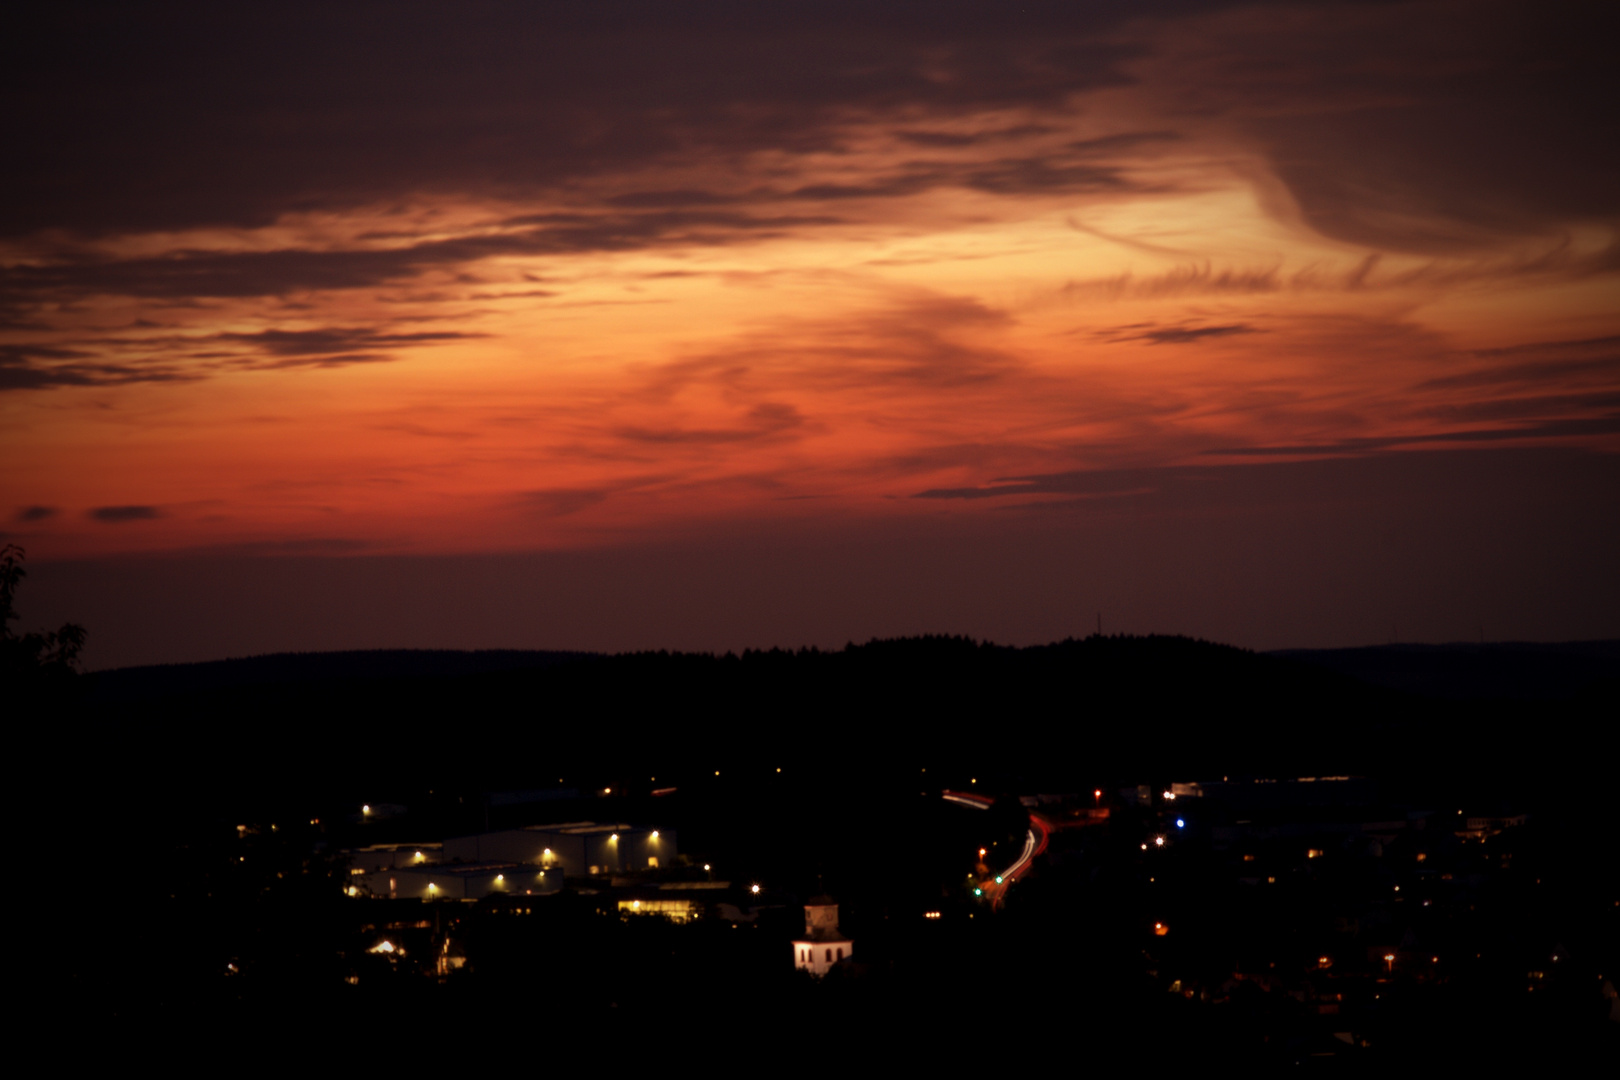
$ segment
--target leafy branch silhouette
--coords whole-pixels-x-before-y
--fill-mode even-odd
[[[78,659],[87,635],[85,628],[73,623],[65,623],[56,631],[16,634],[11,625],[18,617],[15,607],[15,595],[20,582],[26,575],[24,549],[14,544],[0,546],[0,680],[25,684],[70,679],[78,674]]]

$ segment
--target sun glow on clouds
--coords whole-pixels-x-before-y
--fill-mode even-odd
[[[264,224],[15,236],[4,249],[8,318],[0,337],[5,470],[0,497],[16,507],[63,507],[15,526],[61,555],[200,546],[320,544],[389,551],[513,550],[598,544],[645,533],[711,529],[734,521],[987,512],[992,506],[1060,497],[1040,490],[994,498],[938,497],[996,489],[1009,477],[1529,440],[1615,449],[1620,370],[1615,363],[1615,227],[1592,215],[1451,246],[1387,242],[1398,208],[1345,225],[1253,135],[1185,112],[1181,87],[1143,60],[1136,85],[1080,89],[1055,103],[935,113],[903,106],[850,115],[829,142],[636,163],[522,196],[449,190],[319,210],[286,210]],[[92,510],[115,506],[151,508],[113,525]]]

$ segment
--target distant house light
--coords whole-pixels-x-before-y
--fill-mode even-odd
[[[1178,828],[1185,828],[1185,823],[1184,819],[1177,818],[1175,823]]]
[[[655,840],[659,840],[659,831],[655,830],[650,833],[650,839]]]
[[[364,815],[368,815],[372,813],[372,810],[369,804],[362,806],[362,812]]]

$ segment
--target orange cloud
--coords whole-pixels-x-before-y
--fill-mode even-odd
[[[15,535],[65,555],[236,545],[232,550],[477,551],[584,547],[752,521],[991,513],[990,504],[1134,492],[1137,479],[1275,458],[1354,456],[1512,443],[1617,451],[1618,209],[1597,141],[1570,128],[1593,107],[1573,83],[1586,46],[1531,34],[1555,61],[1535,60],[1496,11],[1463,20],[1449,3],[1262,14],[1249,7],[1125,19],[1049,12],[981,39],[925,36],[855,12],[828,17],[843,30],[806,39],[792,20],[701,32],[641,27],[607,45],[590,17],[547,32],[578,47],[537,66],[495,26],[474,25],[481,66],[514,74],[509,97],[446,78],[409,45],[430,94],[386,61],[380,76],[400,97],[362,95],[340,71],[316,75],[353,113],[301,97],[284,132],[257,88],[246,102],[183,101],[172,71],[140,85],[141,107],[176,101],[166,130],[132,129],[152,176],[116,190],[83,178],[121,142],[97,119],[19,178],[0,228],[0,496]],[[1550,63],[1550,91],[1513,90]],[[293,165],[269,171],[266,144]]]

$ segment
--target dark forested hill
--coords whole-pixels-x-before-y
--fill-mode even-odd
[[[367,788],[518,788],[569,777],[696,776],[722,770],[817,762],[831,784],[864,771],[933,766],[937,777],[986,772],[1026,787],[1072,783],[1076,777],[1375,772],[1446,765],[1478,772],[1523,764],[1517,731],[1534,722],[1543,731],[1534,753],[1570,755],[1601,701],[1613,701],[1617,661],[1613,645],[1399,648],[1263,654],[1185,638],[1117,636],[1017,649],[946,636],[884,640],[833,651],[756,651],[738,655],[400,651],[288,655],[99,673],[87,678],[71,714],[82,738],[59,750],[164,777],[182,787],[225,788],[234,793],[340,786],[363,776]]]
[[[1283,651],[1271,654],[1354,677],[1372,685],[1436,698],[1469,699],[1567,700],[1581,696],[1598,684],[1620,680],[1620,640],[1558,643],[1396,644],[1361,648]]]

